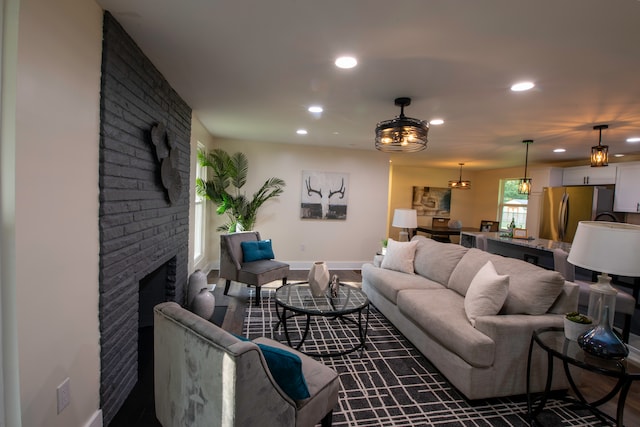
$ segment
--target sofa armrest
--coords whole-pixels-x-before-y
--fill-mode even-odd
[[[373,265],[377,267],[381,267],[381,264],[384,257],[383,255],[375,255],[373,261]]]
[[[509,359],[517,359],[524,360],[526,365],[527,354],[533,331],[540,328],[551,327],[563,327],[563,315],[557,314],[546,314],[542,315],[505,315],[483,316],[476,318],[476,329],[482,332],[489,337],[495,342],[495,359],[494,363],[510,363]]]
[[[577,311],[579,299],[580,289],[579,285],[569,281],[565,281],[562,291],[554,303],[548,311],[548,313],[559,314],[565,314],[573,311]]]
[[[541,315],[504,315],[482,316],[476,318],[476,329],[484,333],[495,341],[497,346],[504,345],[508,347],[514,347],[518,345],[513,340],[522,338],[524,342],[529,342],[533,331],[540,328],[549,327],[563,327],[563,315],[559,314],[548,314]]]
[[[499,366],[501,371],[510,372],[509,376],[502,378],[503,383],[499,383],[495,385],[497,389],[508,388],[518,393],[526,393],[527,359],[533,331],[539,328],[550,327],[563,327],[563,314],[547,314],[541,315],[509,315],[481,316],[476,319],[476,327],[495,341],[495,347],[494,366]],[[533,390],[543,390],[546,378],[546,356],[543,350],[538,346],[533,346],[531,376]],[[553,380],[552,389],[561,389],[567,386],[565,377],[561,375],[556,375]]]

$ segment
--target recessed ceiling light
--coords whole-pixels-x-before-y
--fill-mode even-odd
[[[526,81],[524,82],[520,82],[516,83],[511,86],[511,90],[517,92],[522,91],[526,91],[531,89],[536,85],[532,82]]]
[[[308,131],[304,129],[299,129],[295,132],[299,135],[307,135],[308,133]]]
[[[342,56],[344,57],[340,57],[335,60],[335,65],[340,68],[347,69],[354,68],[357,64],[357,59],[353,57],[347,56]]]
[[[434,119],[429,122],[430,125],[440,125],[444,123],[444,120],[442,119]]]
[[[633,143],[640,142],[640,137],[629,137],[631,138],[627,138],[626,141],[627,142]]]
[[[614,154],[614,157],[624,157],[624,154]]]
[[[558,149],[554,149],[553,152],[557,153],[561,153],[566,152],[566,149],[562,148],[556,148]]]
[[[322,113],[324,108],[318,105],[313,105],[308,108],[308,110],[309,112],[314,113]]]

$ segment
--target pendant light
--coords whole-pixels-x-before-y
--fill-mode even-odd
[[[599,130],[599,141],[597,146],[592,146],[591,151],[591,167],[601,167],[608,166],[608,145],[601,145],[602,139],[602,129],[608,129],[608,125],[604,124],[605,125],[597,125],[592,128],[595,130]]]
[[[523,140],[522,143],[526,144],[526,151],[525,164],[524,177],[519,180],[517,191],[520,194],[524,194],[529,195],[531,191],[532,179],[527,177],[528,155],[529,144],[533,143],[533,140]]]
[[[393,119],[382,121],[377,124],[375,132],[376,134],[375,145],[376,149],[385,152],[417,152],[426,148],[429,126],[427,122],[420,120],[404,116],[404,107],[409,106],[412,98],[402,97],[394,99],[395,105],[400,106],[401,110],[400,115]]]
[[[456,182],[452,180],[448,182],[448,186],[449,188],[462,189],[469,189],[471,188],[471,184],[469,180],[462,180],[462,167],[465,163],[459,163],[460,167],[460,173],[459,178]]]

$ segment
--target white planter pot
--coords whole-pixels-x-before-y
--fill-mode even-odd
[[[312,295],[315,297],[319,297],[325,295],[326,292],[329,285],[329,271],[326,263],[321,261],[316,261],[311,267],[309,273],[308,280]]]
[[[573,341],[577,341],[577,338],[585,332],[589,330],[594,327],[594,323],[590,324],[577,323],[570,320],[564,317],[564,332],[566,338]]]

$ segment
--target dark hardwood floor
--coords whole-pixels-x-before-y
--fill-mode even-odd
[[[109,427],[162,427],[155,417],[155,411],[153,397],[153,366],[151,362],[142,374],[138,384],[127,403],[109,425]],[[229,295],[224,296],[224,280],[219,280],[216,270],[209,272],[208,283],[218,283],[214,292],[216,299],[216,306],[227,306],[222,326],[225,330],[238,334],[242,333],[244,313],[249,296],[248,288],[244,285],[232,284]],[[587,399],[592,401],[602,396],[615,385],[614,379],[583,371],[583,378],[581,390]],[[640,426],[640,381],[633,382],[626,401],[624,420],[626,426]],[[341,271],[330,272],[338,274],[342,281],[361,281],[360,271]],[[290,282],[307,280],[308,271],[303,270],[292,270],[289,278]],[[617,397],[600,408],[610,415],[615,417],[617,401]]]

